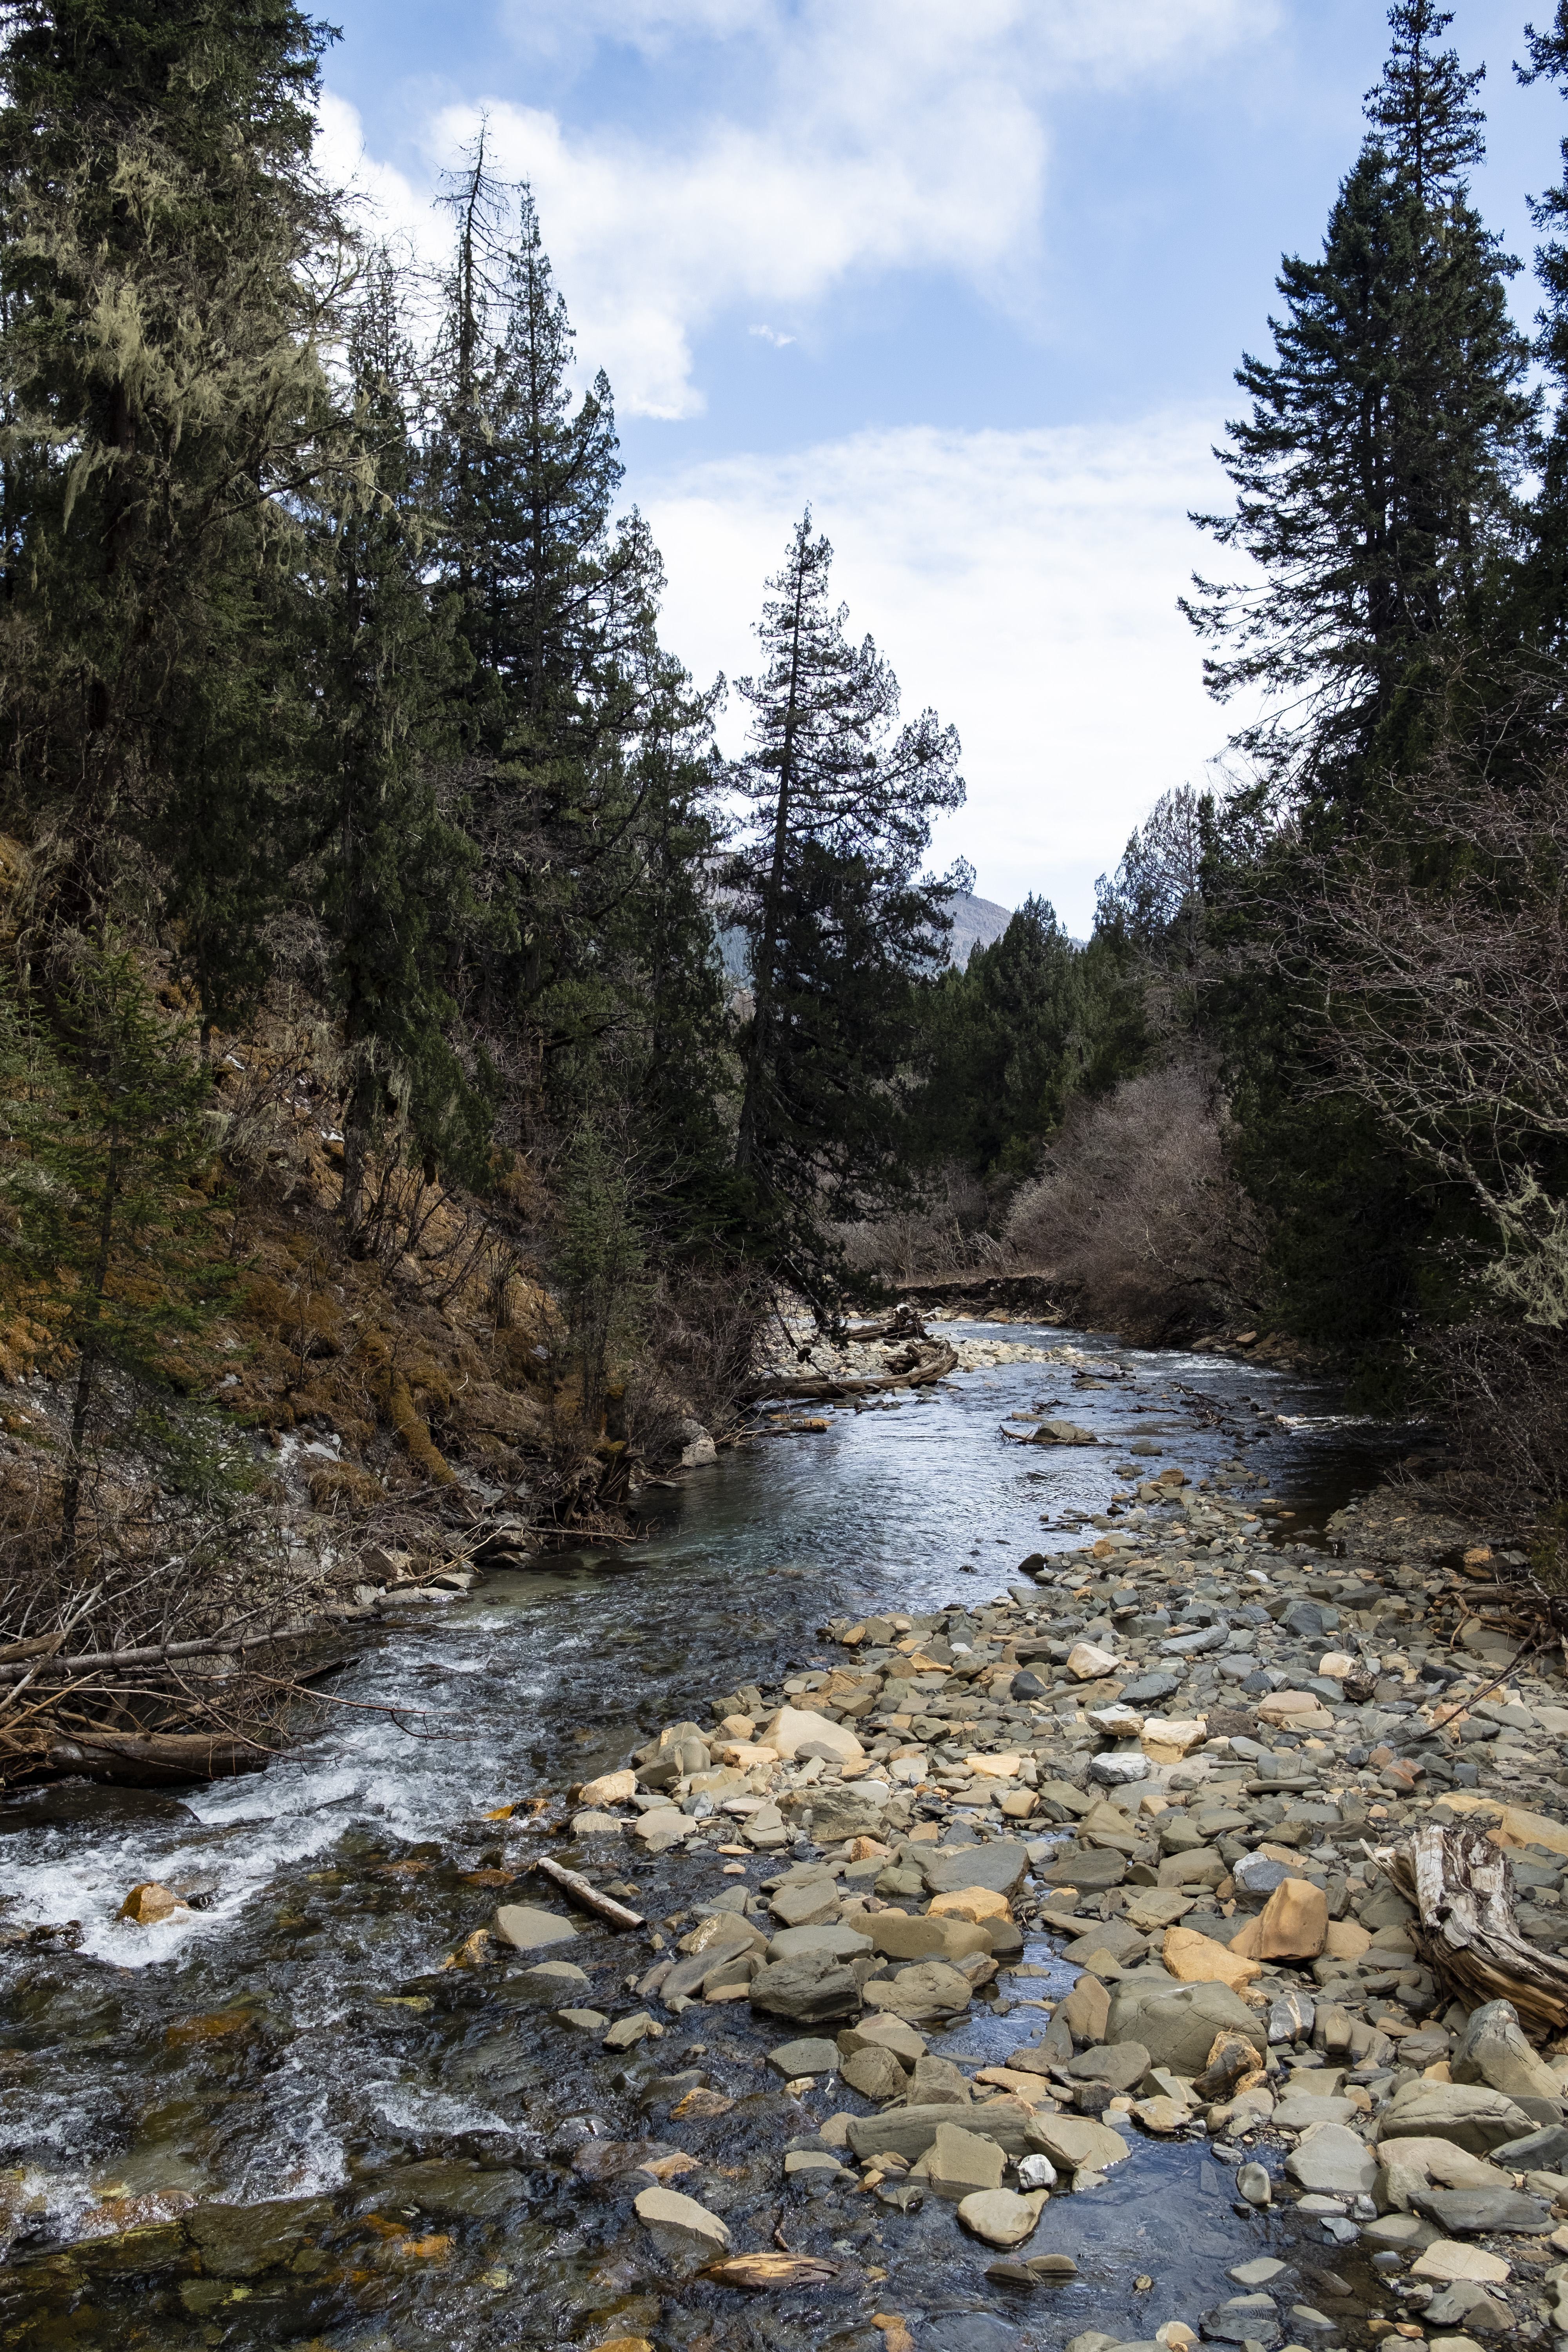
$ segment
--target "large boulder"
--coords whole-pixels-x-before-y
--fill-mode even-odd
[[[1478,2156],[1488,2156],[1509,2141],[1524,2137],[1531,2130],[1534,2119],[1510,2099],[1489,2087],[1432,2083],[1422,2078],[1403,2086],[1381,2119],[1378,2137],[1381,2147],[1402,2137],[1445,2138]]]
[[[1482,2084],[1511,2099],[1533,2098],[1558,2099],[1563,2095],[1557,2076],[1536,2054],[1521,2028],[1516,2011],[1510,2002],[1500,1998],[1473,2011],[1449,2062],[1454,2083],[1473,2085]]]
[[[851,1968],[828,1954],[810,1953],[763,1968],[752,1981],[748,1996],[752,2008],[803,2024],[814,2024],[857,2014],[861,2007],[860,1988]]]
[[[1268,2056],[1267,2020],[1227,1987],[1215,1981],[1181,1985],[1146,1984],[1131,1979],[1118,1986],[1111,2000],[1103,2038],[1110,2042],[1138,2041],[1149,2051],[1151,2063],[1193,2078],[1203,2072],[1216,2036],[1226,2030],[1246,2035],[1258,2052],[1260,2063]]]

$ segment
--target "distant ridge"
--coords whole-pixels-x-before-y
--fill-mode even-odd
[[[952,962],[963,969],[976,946],[988,946],[1001,937],[1012,918],[1013,909],[969,894],[953,894],[943,902],[954,921],[946,940]],[[749,981],[746,956],[746,934],[738,925],[718,925],[716,934],[724,971],[729,978],[745,987]]]
[[[988,946],[1003,936],[1015,910],[970,894],[956,894],[946,899],[947,909],[953,917],[953,927],[948,937],[950,954],[953,964],[963,967],[976,946]]]

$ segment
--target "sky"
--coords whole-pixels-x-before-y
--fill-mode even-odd
[[[662,634],[700,682],[752,670],[763,588],[805,506],[834,542],[836,591],[900,676],[907,712],[931,705],[963,737],[968,804],[938,826],[935,860],[968,859],[980,894],[1013,906],[1038,891],[1081,936],[1092,917],[1093,884],[1163,790],[1211,781],[1236,717],[1210,701],[1177,598],[1209,549],[1186,515],[1227,502],[1212,450],[1237,401],[1231,375],[1244,350],[1265,350],[1279,254],[1316,250],[1387,44],[1384,0],[336,0],[321,123],[322,163],[362,192],[378,226],[437,261],[447,231],[431,199],[482,121],[499,171],[531,183],[585,381],[604,367],[613,386],[626,474],[623,497],[648,516],[668,573]],[[1515,83],[1530,0],[1459,0],[1449,38],[1486,72],[1490,147],[1476,198],[1523,267],[1512,292],[1521,323],[1537,309],[1528,199],[1559,178],[1568,109],[1551,88]],[[720,739],[738,751],[744,708],[732,697]]]

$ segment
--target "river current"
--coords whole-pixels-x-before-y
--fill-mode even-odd
[[[740,2095],[700,2191],[712,2210],[745,2214],[780,2167],[782,2087],[768,2082],[734,2008],[678,2020],[655,2059],[646,2044],[611,2091],[515,1972],[441,1969],[522,1864],[519,1823],[485,1816],[616,1765],[662,1723],[703,1713],[709,1696],[822,1657],[815,1629],[835,1613],[918,1612],[1005,1593],[1021,1558],[1081,1540],[1063,1514],[1103,1511],[1129,1443],[1151,1439],[1195,1479],[1244,1461],[1305,1539],[1397,1449],[1399,1434],[1348,1418],[1328,1386],[1206,1355],[1130,1351],[1104,1339],[1020,1325],[952,1327],[963,1336],[1083,1349],[1120,1375],[1086,1388],[1063,1363],[1001,1363],[901,1401],[834,1414],[824,1434],[764,1438],[643,1498],[650,1531],[634,1545],[563,1553],[370,1630],[300,1748],[260,1774],[166,1796],[58,1783],[0,1804],[0,2215],[15,2234],[0,2283],[0,2340],[30,2346],[494,2347],[612,2342],[882,2346],[848,2308],[758,2300],[729,2316],[700,2289],[672,2297],[639,2273],[628,2202],[585,2190],[569,2161],[584,2132],[665,2137],[657,2071],[689,2069]],[[1037,2251],[1072,2251],[1082,2273],[1070,2293],[1005,2315],[1016,2342],[1058,2345],[1088,2326],[1138,2340],[1194,2306],[1195,2263],[1216,2300],[1226,2271],[1285,2224],[1241,2218],[1201,2149],[1156,2148],[1131,2182],[1048,2204]],[[837,2243],[844,2264],[938,2345],[944,2315],[997,2312],[981,2247],[954,2255],[952,2216],[877,2210]],[[1020,1449],[1000,1436],[1004,1414],[1025,1404],[1064,1410],[1108,1441],[1102,1448]],[[626,1865],[650,1920],[694,1899],[679,1859]],[[149,1878],[176,1886],[200,1906],[149,1929],[118,1917],[127,1890]],[[991,2017],[953,2035],[954,2054],[1003,2055],[1009,2033]],[[647,1968],[647,1957],[601,1937],[600,1967]]]

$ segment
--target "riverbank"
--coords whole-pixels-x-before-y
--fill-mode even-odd
[[[1346,1627],[1406,1663],[1415,1706],[1426,1620],[1397,1609],[1424,1548],[1382,1562],[1374,1624],[1354,1622],[1316,1446],[1346,1443],[1329,1406],[1277,1381],[1265,1414],[1226,1366],[1082,1349],[1058,1333],[957,1332],[976,1349],[1029,1348],[1048,1360],[984,1363],[935,1394],[832,1415],[827,1433],[691,1474],[681,1528],[643,1563],[615,1554],[494,1576],[447,1609],[393,1615],[345,1695],[434,1708],[427,1747],[345,1717],[325,1747],[186,1811],[68,1817],[68,1789],[0,1812],[21,1909],[4,1963],[16,2053],[0,2095],[24,2171],[5,2289],[12,2322],[86,2325],[113,2352],[153,2318],[167,2344],[345,2341],[392,2318],[399,2345],[506,2346],[539,2330],[590,2348],[628,2336],[672,2347],[763,2326],[773,2344],[886,2346],[897,2319],[918,2346],[1061,2343],[1089,2329],[1139,2342],[1227,2301],[1238,2263],[1288,2259],[1294,2297],[1342,2321],[1313,2271],[1332,2261],[1374,2312],[1366,2246],[1331,2254],[1319,2219],[1285,2201],[1237,2214],[1236,2168],[1214,2162],[1202,2110],[1170,2133],[1111,2115],[1088,2079],[1035,2070],[1092,2057],[1105,2035],[1052,2053],[1087,1934],[1106,1952],[1141,1893],[1194,1897],[1182,1917],[1217,1945],[1248,1901],[1168,1873],[1177,1822],[1215,1854],[1279,1846],[1306,1878],[1358,1855],[1352,1822],[1290,1824],[1298,1802],[1399,1805],[1331,1734],[1261,1727],[1255,1744],[1314,1787],[1255,1790],[1264,1760],[1204,1750],[1108,1790],[1124,1852],[1091,1820],[1094,1759],[1131,1748],[1096,1728],[1066,1663],[1006,1651],[1108,1632],[1123,1693],[1165,1664],[1114,1597],[1134,1583],[1147,1605],[1249,1576],[1336,1575]],[[896,2145],[868,2162],[824,2131],[907,2129],[915,2107],[938,2108],[972,2139],[1026,2126],[1000,2189],[1026,2200],[1017,2159],[1043,2154],[1059,2179],[1019,2248],[988,2244]],[[795,1932],[844,1937],[858,2010],[815,2019],[753,2003],[746,1960]],[[815,2269],[759,2290],[706,2278],[637,2208],[656,2184],[714,2215],[740,2254],[803,2252]],[[641,1788],[634,1798],[567,1799],[684,1724],[727,1780]],[[832,1719],[825,1757],[723,1760],[725,1716],[763,1735],[781,1704]],[[647,1927],[615,1935],[528,1871],[542,1850],[644,1916]],[[1035,2134],[1108,2127],[1130,2150],[1082,2194]],[[899,2107],[854,2088],[848,2068],[895,2027],[917,2037]],[[1228,1623],[1151,1713],[1167,1721],[1232,1685]],[[1011,1445],[1000,1434],[1059,1398],[1100,1445]],[[1188,1470],[1180,1501],[1110,1503],[1105,1469]],[[147,1927],[114,1922],[113,1908],[153,1878],[192,1906]],[[1165,1959],[1158,1926],[1144,1955],[1095,1960],[1107,2001]],[[516,1952],[493,1916],[519,1906],[549,1915],[552,1944]],[[1090,1885],[1043,1875],[1061,1851],[1122,1877]],[[877,1945],[934,1933],[970,1950],[912,1959]],[[1342,2005],[1367,2024],[1378,1971],[1354,1972]],[[1270,1618],[1252,1653],[1275,1672],[1295,1657]],[[1046,2284],[990,2277],[994,2263],[1049,2257]],[[1007,1869],[982,1918],[963,1917],[964,1889]],[[835,1804],[876,1811],[871,1826],[827,1838]],[[1256,1818],[1204,1838],[1207,1799]],[[1279,2170],[1285,2141],[1224,2141]],[[828,2044],[812,2067],[769,2057],[799,2041]],[[745,1927],[747,1952],[679,1948]],[[1048,1581],[1016,1575],[1034,1528]],[[811,1957],[786,1945],[759,1973]],[[699,1967],[691,1992],[658,1970]]]

